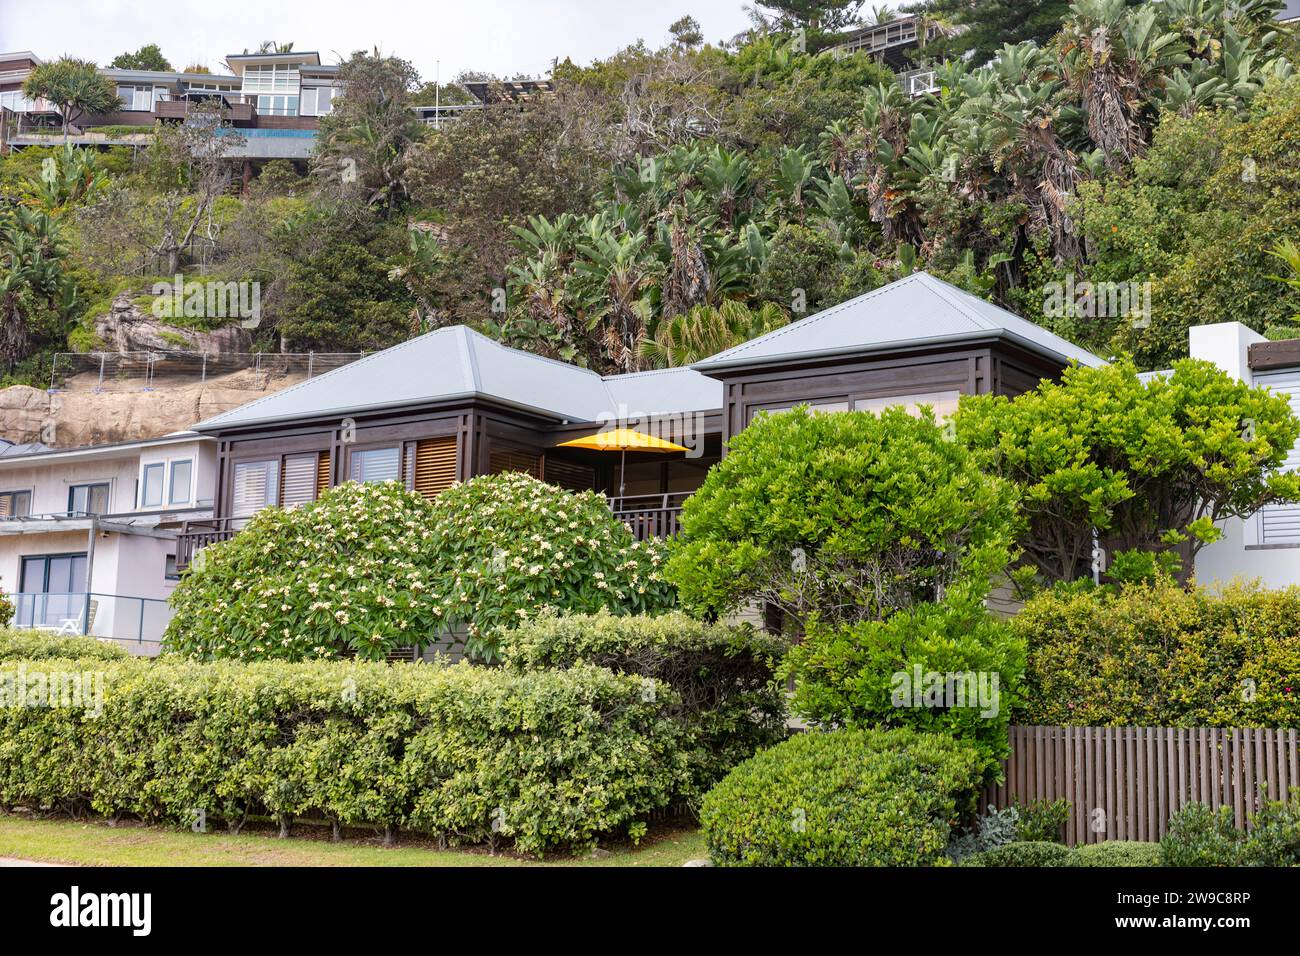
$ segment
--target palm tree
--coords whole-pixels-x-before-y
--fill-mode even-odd
[[[1063,28],[1063,60],[1067,77],[1082,98],[1090,138],[1103,152],[1108,168],[1118,171],[1143,152],[1153,118],[1149,105],[1171,67],[1189,60],[1178,34],[1165,30],[1153,5],[1130,9],[1124,0],[1078,0],[1071,8],[1072,15]]]
[[[654,367],[682,367],[781,327],[789,323],[789,316],[775,303],[763,303],[755,312],[738,300],[728,299],[717,306],[699,305],[684,314],[661,320],[653,337],[645,340],[640,347],[641,355]]]

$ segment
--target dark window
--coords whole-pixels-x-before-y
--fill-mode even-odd
[[[98,515],[107,513],[109,509],[109,493],[110,485],[106,483],[72,485],[69,490],[68,513],[75,515]]]

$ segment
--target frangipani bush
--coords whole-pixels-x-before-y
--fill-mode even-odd
[[[350,649],[363,659],[383,659],[392,648],[429,643],[444,629],[441,597],[431,586],[431,569],[436,565],[433,504],[395,482],[364,484],[349,482],[324,493],[318,500],[291,510],[269,508],[259,511],[233,539],[205,547],[175,590],[171,600],[175,614],[164,635],[164,649],[200,659],[297,660],[335,657]]]
[[[349,482],[326,492],[316,501],[293,510],[266,508],[231,540],[204,548],[171,598],[176,613],[164,638],[166,649],[202,659],[295,660],[334,657],[350,650],[363,659],[383,659],[393,648],[435,643],[460,626],[467,630],[467,652],[491,660],[495,655],[495,629],[513,626],[544,608],[589,613],[606,607],[614,613],[639,613],[671,608],[675,593],[659,574],[664,552],[661,542],[639,543],[593,491],[575,495],[517,472],[478,478],[444,491],[433,503],[393,482],[366,485]]]
[[[666,551],[661,541],[637,542],[627,527],[613,517],[603,497],[593,491],[573,494],[518,472],[475,478],[440,494],[433,504],[432,545],[436,560],[432,586],[441,597],[446,619],[468,629],[467,650],[489,660],[497,656],[495,630],[514,627],[546,608],[591,614],[603,608],[615,614],[636,614],[672,608],[676,593],[660,574]]]

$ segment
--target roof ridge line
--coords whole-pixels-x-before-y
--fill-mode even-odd
[[[929,274],[921,271],[894,281],[825,309],[806,318],[793,320],[785,326],[723,351],[693,364],[705,364],[728,354],[738,354],[760,342],[767,341],[774,341],[787,333],[822,320],[850,306]]]
[[[389,348],[377,350],[352,362],[330,370],[317,376],[308,378],[301,382],[218,414],[209,419],[195,423],[192,429],[205,422],[211,422],[238,411],[249,409],[275,398],[290,394],[312,383],[323,380],[344,370],[355,367],[380,356],[411,345],[424,339],[438,334],[449,326],[442,329],[436,329],[405,341]]]
[[[948,288],[973,296],[972,294],[923,272],[919,274],[932,281],[922,283],[927,289],[960,312],[967,318],[986,331],[990,331],[1004,327],[996,324],[978,314],[959,298],[955,297],[948,292]],[[995,303],[988,303],[996,307]]]

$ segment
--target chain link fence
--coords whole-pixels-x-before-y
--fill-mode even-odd
[[[170,384],[201,384],[212,378],[227,377],[239,372],[252,372],[249,376],[222,381],[223,387],[263,388],[268,380],[283,377],[310,378],[354,362],[368,353],[358,353],[218,353],[157,351],[153,352],[123,352],[56,353],[51,363],[50,391],[147,391],[164,381]]]

